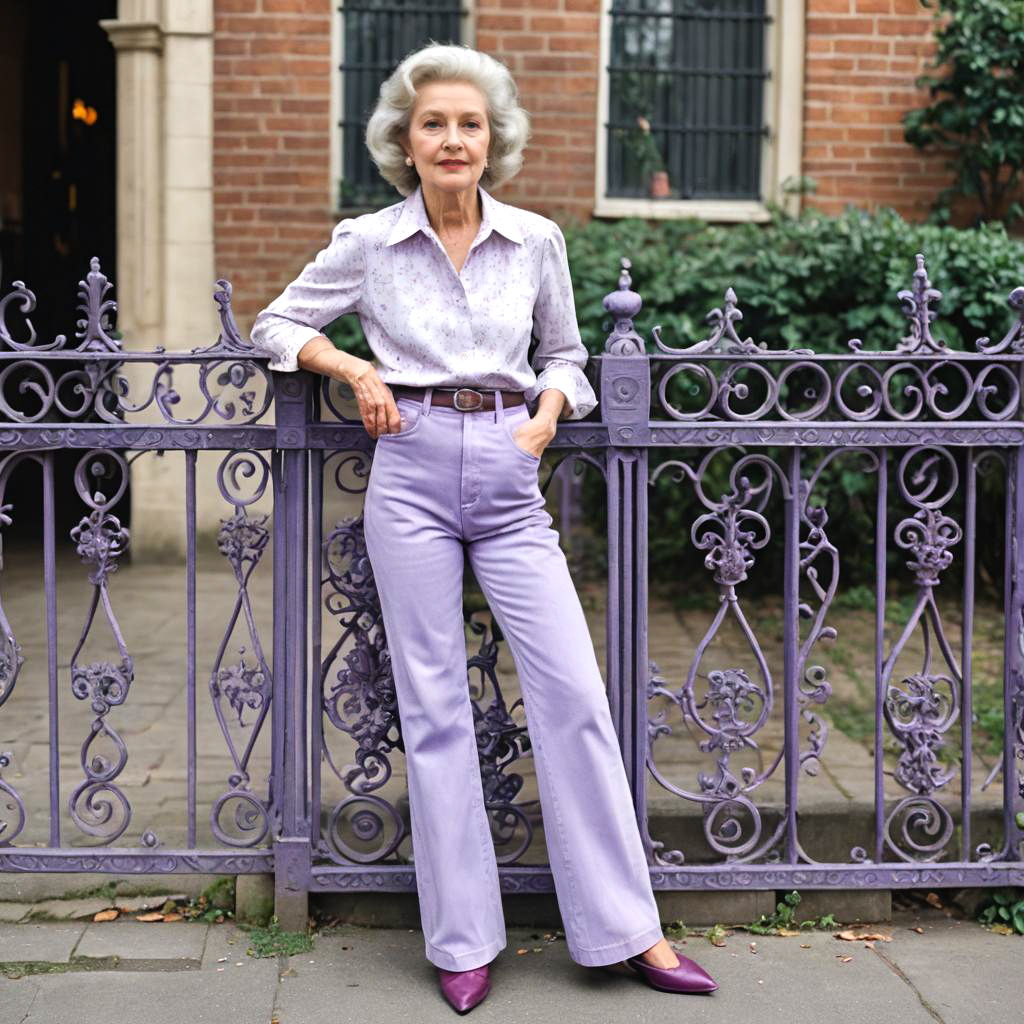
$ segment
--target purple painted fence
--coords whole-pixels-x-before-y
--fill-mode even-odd
[[[560,490],[564,529],[583,472],[602,477],[607,497],[606,683],[656,889],[886,887],[1024,884],[1024,575],[1017,553],[1024,538],[1022,375],[1024,364],[1024,287],[1009,296],[1016,319],[1002,341],[979,340],[972,352],[951,352],[931,334],[938,299],[919,255],[911,288],[899,294],[910,331],[891,351],[867,351],[855,340],[842,355],[768,348],[736,333],[742,314],[730,289],[705,341],[673,349],[654,328],[651,355],[632,323],[642,306],[623,259],[619,286],[603,303],[616,322],[603,355],[594,358],[600,420],[562,423],[545,461]],[[279,907],[304,903],[307,891],[414,890],[407,805],[392,792],[403,745],[384,632],[358,517],[324,523],[325,487],[361,493],[374,447],[337,384],[308,373],[272,374],[233,324],[228,283],[217,282],[222,332],[215,345],[186,352],[126,352],[112,336],[110,285],[95,260],[81,287],[81,318],[75,338],[38,339],[30,323],[35,297],[20,283],[0,303],[0,530],[19,512],[6,483],[19,460],[41,465],[51,741],[48,847],[18,846],[28,813],[4,749],[4,705],[13,699],[24,658],[3,609],[4,577],[0,578],[0,871],[275,873]],[[118,623],[116,569],[129,537],[112,510],[126,490],[132,460],[153,451],[180,453],[186,545],[187,843],[167,851],[147,829],[139,847],[112,847],[131,820],[130,792],[118,782],[130,753],[117,730],[117,709],[131,700],[134,657]],[[805,851],[798,820],[801,781],[827,763],[833,605],[842,561],[830,537],[822,474],[837,458],[852,458],[873,483],[875,510],[874,823],[846,856],[821,863]],[[986,783],[1002,782],[1002,842],[972,840],[972,650],[978,477],[983,470],[1001,473],[1006,481],[1002,756]],[[466,613],[480,646],[467,664],[480,742],[480,765],[505,890],[551,891],[547,865],[523,863],[536,838],[536,801],[521,800],[529,734],[498,683],[501,635],[487,617]],[[648,657],[648,490],[666,473],[700,502],[690,533],[716,591],[684,678],[672,686]],[[228,510],[217,544],[237,583],[237,600],[207,683],[210,701],[196,706],[196,463],[198,451],[224,452],[216,478]],[[71,533],[94,596],[67,677],[57,669],[55,451],[80,451],[73,479],[83,515]],[[782,664],[773,664],[746,614],[742,583],[768,544],[782,545]],[[196,715],[216,715],[234,766],[222,795],[201,809],[196,802]],[[59,787],[57,698],[67,685],[95,716],[81,751],[82,780],[70,794]],[[648,832],[648,797],[655,792],[697,812],[701,849],[668,848]],[[915,595],[895,643],[885,637],[887,551],[900,549]],[[667,736],[686,726],[712,769],[683,786],[658,761]],[[272,573],[273,657],[266,662],[248,588],[253,572]],[[964,560],[958,651],[936,595],[954,557]],[[78,652],[106,618],[115,648],[110,660],[82,663]],[[173,378],[191,368],[197,377],[198,412],[177,416]],[[265,795],[250,778],[250,752],[269,728],[271,770]],[[785,726],[776,756],[746,765],[774,711]],[[225,650],[231,626],[247,623],[251,654],[234,663]],[[730,663],[711,653],[725,628],[743,640],[745,655]],[[125,367],[139,362],[152,371],[147,393],[133,396]],[[959,730],[960,768],[940,764],[939,749]],[[336,803],[322,800],[324,765],[346,794]],[[770,782],[782,784],[782,808],[761,803],[757,789]],[[215,845],[197,847],[197,816],[207,814]],[[97,841],[89,847],[62,845],[62,825]],[[883,741],[900,750],[887,792]],[[272,523],[249,511],[271,488]],[[331,740],[345,736],[351,763],[336,765]],[[250,711],[243,745],[226,722]],[[771,535],[771,509],[781,508],[782,535]],[[958,810],[942,798],[956,783],[961,793]],[[913,651],[923,652],[915,670],[899,667]],[[101,738],[113,757],[90,750]],[[891,521],[893,499],[906,511]]]

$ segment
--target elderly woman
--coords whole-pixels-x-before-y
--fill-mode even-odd
[[[407,57],[382,86],[365,138],[379,172],[407,198],[398,204],[338,223],[330,243],[258,317],[251,336],[275,370],[309,369],[351,385],[366,429],[377,442],[365,497],[363,524],[390,652],[406,757],[413,847],[426,958],[438,967],[442,992],[461,1013],[482,1001],[491,986],[487,965],[506,944],[499,879],[479,768],[477,741],[467,683],[467,656],[462,608],[464,553],[508,642],[519,675],[544,818],[547,847],[570,956],[582,966],[628,963],[653,987],[672,992],[709,992],[718,986],[696,963],[676,954],[662,932],[627,781],[591,636],[538,482],[538,466],[559,419],[582,419],[597,403],[583,370],[588,358],[578,330],[563,234],[552,219],[496,201],[489,193],[517,174],[530,125],[507,68],[469,47],[431,44]],[[375,362],[338,350],[319,330],[340,315],[359,314]],[[539,342],[531,366],[526,355],[532,333]]]

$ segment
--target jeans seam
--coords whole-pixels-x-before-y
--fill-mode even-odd
[[[479,784],[479,788],[474,784],[474,791],[478,808],[478,825],[484,862],[489,869],[496,856],[491,836],[487,827],[487,817],[486,806],[482,789],[482,778],[479,760],[479,750],[475,740],[475,722],[474,724],[474,741],[471,748],[471,759],[472,769]],[[497,905],[495,906],[495,897],[494,886],[491,884],[491,901],[498,918],[503,918],[503,910],[500,900],[500,875],[498,881]],[[475,778],[472,773],[469,778]]]
[[[551,793],[558,832],[561,838],[566,873],[568,877],[570,890],[569,897],[570,909],[577,932],[582,937],[590,937],[583,925],[580,915],[581,904],[575,874],[572,868],[569,845],[565,830],[557,795],[557,788],[552,784]],[[530,736],[531,743],[536,747],[544,764],[548,765],[539,737],[543,730],[538,728],[536,737]],[[518,642],[513,642],[510,632],[505,628],[505,624],[499,620],[499,624],[511,651],[515,657]],[[527,726],[529,726],[529,716],[527,712]],[[523,689],[523,683],[521,678],[520,685]],[[517,663],[521,659],[516,658]]]

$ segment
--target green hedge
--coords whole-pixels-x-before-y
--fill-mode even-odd
[[[1001,223],[970,229],[907,222],[892,209],[871,213],[851,209],[836,218],[811,210],[796,218],[777,213],[769,223],[711,226],[695,220],[644,221],[630,218],[613,222],[570,223],[564,227],[581,330],[590,352],[601,352],[606,337],[602,297],[616,286],[619,256],[629,256],[634,288],[645,300],[636,324],[648,339],[650,326],[661,323],[663,340],[672,345],[689,344],[707,336],[704,315],[722,302],[726,287],[734,287],[744,316],[740,333],[768,343],[769,348],[810,347],[820,352],[847,351],[846,341],[857,336],[868,348],[892,349],[907,327],[895,293],[910,286],[917,252],[924,253],[932,284],[944,293],[933,332],[955,348],[973,347],[975,337],[1002,333],[1010,322],[1006,299],[1011,289],[1024,284],[1024,241],[1009,237]]]
[[[861,338],[865,349],[891,350],[908,331],[896,292],[911,286],[917,252],[925,254],[932,284],[943,292],[932,334],[956,349],[973,349],[978,336],[1002,337],[1013,319],[1005,301],[1011,289],[1024,283],[1024,241],[1009,237],[1001,224],[989,224],[970,230],[907,222],[891,209],[870,213],[851,209],[836,218],[811,210],[796,218],[777,212],[769,223],[714,226],[691,220],[648,222],[636,219],[565,225],[581,331],[590,352],[601,353],[612,322],[600,305],[605,294],[615,286],[620,255],[631,258],[633,287],[645,300],[636,325],[654,353],[650,328],[659,323],[668,345],[685,346],[707,337],[706,313],[722,303],[726,288],[733,287],[745,316],[737,331],[773,348],[809,347],[818,352],[847,352],[849,338]],[[873,554],[875,480],[855,453],[837,460],[822,478],[821,495],[828,494],[829,536],[840,550],[843,587],[870,597],[874,571]],[[704,511],[689,485],[661,477],[650,493],[650,575],[652,584],[693,598],[693,579],[710,580],[703,553],[692,547],[689,526]],[[997,471],[979,480],[978,559],[981,587],[994,591],[1002,572],[1002,481]],[[757,554],[747,589],[781,593],[783,546],[772,542]],[[891,486],[889,572],[894,588],[912,579],[904,564],[909,556],[890,542],[895,524],[911,512]],[[591,479],[586,486],[586,506],[595,531],[604,531],[603,483]],[[721,495],[729,465],[724,459],[715,463],[710,494]],[[774,500],[768,512],[774,538],[781,537],[781,502]],[[958,495],[946,510],[963,524],[962,498]],[[945,578],[957,580],[963,544]],[[695,454],[662,449],[654,461]],[[805,476],[821,453],[807,452]]]

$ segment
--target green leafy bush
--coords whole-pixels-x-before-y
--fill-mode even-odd
[[[1005,888],[993,891],[990,901],[979,910],[978,920],[982,923],[1002,931],[1024,935],[1024,890],[1013,888]]]
[[[657,323],[667,344],[683,347],[708,336],[705,315],[721,303],[727,286],[735,289],[744,317],[737,330],[772,349],[806,347],[821,353],[847,352],[850,338],[861,338],[865,349],[893,350],[908,330],[896,293],[910,286],[917,252],[925,254],[932,283],[944,293],[932,331],[952,348],[972,350],[978,336],[1001,337],[1013,319],[1005,301],[1010,291],[1024,282],[1024,242],[1009,237],[1003,224],[991,223],[968,229],[908,222],[892,210],[865,212],[851,208],[837,218],[812,210],[794,218],[777,211],[769,223],[714,226],[695,220],[595,222],[565,226],[581,333],[591,353],[600,353],[612,324],[600,302],[616,286],[619,256],[631,258],[633,287],[645,300],[636,327],[646,339]],[[870,586],[874,571],[872,545],[875,483],[858,455],[840,457],[822,478],[820,494],[829,494],[829,537],[841,551],[844,586]],[[708,578],[703,556],[690,541],[690,526],[701,511],[691,488],[661,477],[650,494],[650,580],[655,585]],[[1002,574],[1002,482],[998,472],[979,479],[978,514],[979,569],[993,587]],[[782,578],[782,545],[770,544],[757,554],[757,568],[744,588],[778,591]],[[586,512],[599,536],[606,526],[602,482],[588,479],[585,492]],[[907,580],[906,554],[889,542],[890,570],[893,580]],[[774,538],[781,535],[781,502],[774,501],[768,514]],[[891,487],[890,525],[909,513]],[[715,466],[710,494],[721,495],[727,466]],[[950,505],[950,513],[963,522],[960,496]],[[684,454],[669,449],[658,453],[658,461]],[[957,579],[958,562],[944,578]]]
[[[934,211],[941,219],[948,219],[951,202],[956,195],[971,197],[979,204],[981,218],[1014,220],[1024,215],[1021,203],[1012,201],[1024,173],[1024,0],[935,0],[937,52],[932,66],[941,73],[919,77],[917,85],[929,88],[932,104],[904,115],[905,140],[924,151],[938,151],[947,155],[946,166],[956,174],[952,185],[938,195]],[[932,6],[931,0],[921,0],[924,7]]]

